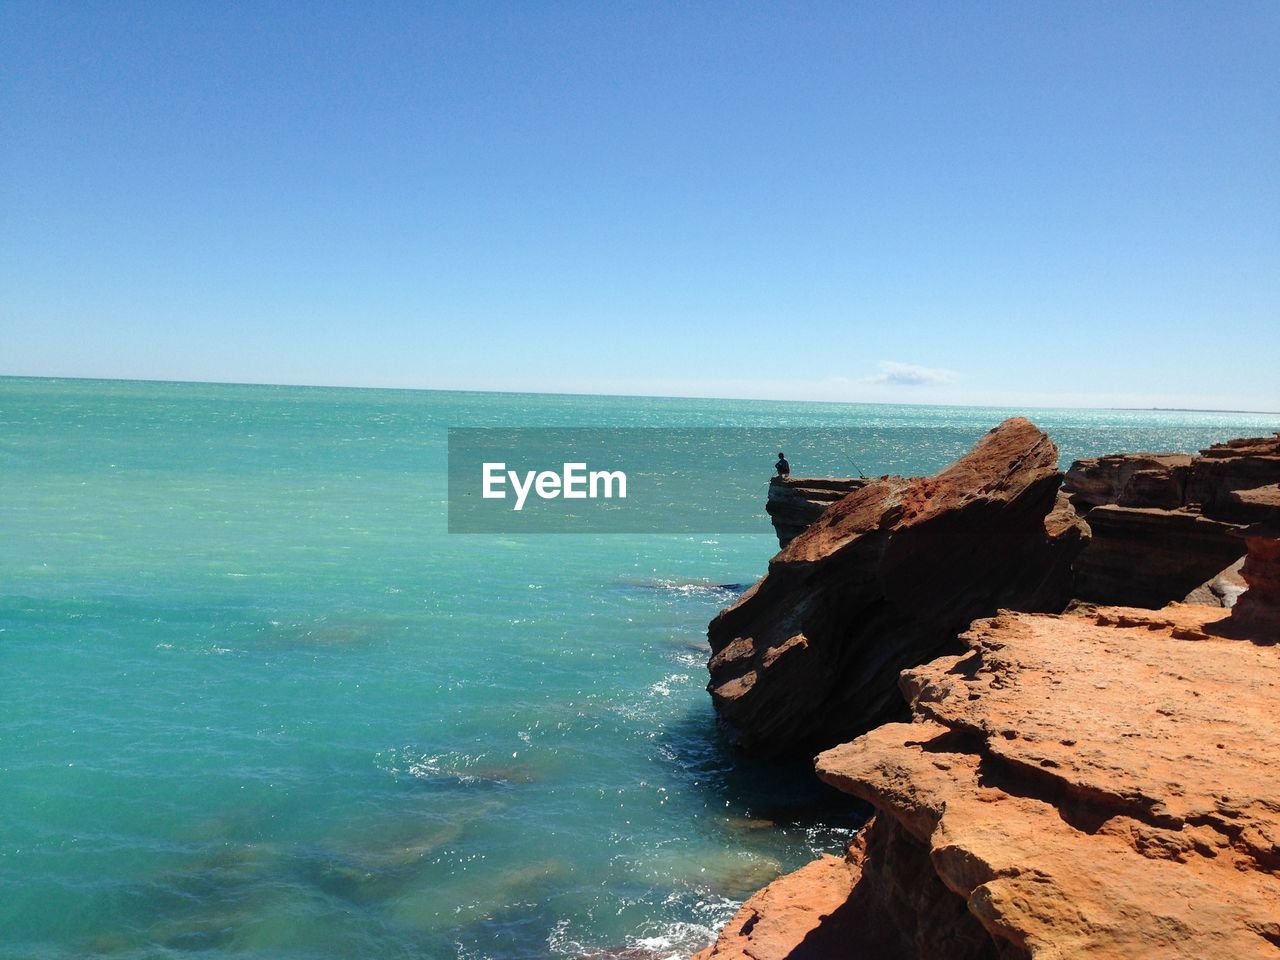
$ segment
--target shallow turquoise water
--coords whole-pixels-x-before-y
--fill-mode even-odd
[[[643,943],[670,952],[701,944],[749,891],[821,850],[838,848],[857,818],[791,767],[736,763],[718,741],[705,691],[705,623],[734,594],[711,585],[748,583],[761,573],[775,543],[762,513],[759,536],[449,536],[445,532],[445,428],[482,425],[854,427],[866,433],[856,452],[867,473],[935,471],[1008,412],[1030,413],[1071,456],[1130,449],[1193,450],[1217,439],[1276,430],[1276,416],[1108,411],[1027,411],[0,379],[0,743],[0,957],[570,957],[587,948]],[[847,474],[847,451],[796,465],[797,472]]]

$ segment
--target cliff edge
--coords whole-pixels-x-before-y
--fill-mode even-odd
[[[799,478],[775,476],[769,481],[766,508],[779,541],[779,549],[784,548],[820,517],[831,506],[855,490],[867,485],[870,481],[859,478]]]
[[[767,574],[710,624],[709,691],[725,729],[738,746],[759,754],[809,755],[906,713],[895,686],[899,671],[945,652],[971,620],[1003,608],[1060,611],[1072,596],[1070,564],[1087,536],[1087,529],[1059,493],[1058,449],[1046,435],[1025,419],[1014,417],[987,433],[970,452],[936,476],[911,479],[890,476],[866,483],[836,502],[771,560]]]
[[[838,869],[829,862],[821,879],[829,901],[846,888],[845,898],[819,917],[792,913],[782,935],[775,916],[757,916],[776,896],[751,900],[702,958],[949,958],[1280,958],[1280,815],[1274,771],[1280,763],[1280,651],[1275,637],[1246,630],[1223,608],[1180,605],[1156,612],[1132,608],[1101,608],[1060,616],[1006,612],[977,622],[963,637],[968,652],[904,673],[902,686],[911,706],[912,722],[888,724],[817,757],[821,779],[876,806],[877,814]],[[772,927],[773,938],[759,950],[751,932]],[[779,891],[796,886],[798,874],[776,881]]]
[[[1092,479],[1067,486],[1091,521],[1100,510],[1143,510],[1170,514],[1127,543],[1131,563],[1169,570],[1168,553],[1183,548],[1160,532],[1200,519],[1223,524],[1231,546],[1232,605],[1171,602],[1162,608],[1076,603],[1065,613],[1003,610],[973,619],[953,652],[901,672],[898,685],[902,716],[819,754],[814,764],[822,780],[873,805],[876,814],[842,856],[826,856],[776,881],[748,901],[697,960],[995,960],[1280,958],[1280,686],[1280,437],[1219,444],[1195,458],[1145,455],[1138,465],[1118,457],[1084,467]],[[1059,500],[1045,518],[1046,528],[1076,515]],[[1115,581],[1140,595],[1154,580]],[[1148,497],[1178,506],[1121,506]],[[839,529],[811,535],[830,547]],[[830,511],[849,510],[856,494]]]

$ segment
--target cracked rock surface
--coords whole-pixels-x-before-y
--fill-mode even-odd
[[[887,724],[818,756],[817,771],[826,782],[872,803],[878,812],[840,868],[850,887],[844,906],[823,906],[760,953],[749,936],[766,921],[762,915],[736,940],[723,936],[714,957],[931,958],[1172,958],[1280,958],[1280,636],[1244,626],[1221,607],[1173,604],[1161,611],[1100,606],[1062,615],[1007,612],[975,622],[962,638],[968,651],[904,672],[901,686],[911,704],[912,722]],[[868,930],[880,931],[875,945],[865,943]]]

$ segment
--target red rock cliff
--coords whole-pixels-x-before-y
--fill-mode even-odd
[[[1028,610],[1060,610],[1071,597],[1070,563],[1088,532],[1066,502],[1058,500],[1057,448],[1027,419],[1008,420],[984,436],[971,452],[934,477],[877,479],[845,496],[771,560],[768,574],[710,624],[710,693],[729,734],[744,748],[766,754],[808,754],[905,713],[895,685],[899,671],[942,653],[971,620],[1004,606]]]
[[[884,724],[817,757],[819,777],[874,806],[877,813],[843,857],[826,856],[753,896],[698,960],[1067,960],[1196,960],[1280,958],[1280,629],[1280,484],[1245,485],[1270,476],[1272,441],[1241,441],[1218,448],[1204,474],[1187,465],[1186,489],[1200,475],[1196,506],[1228,518],[1246,553],[1239,575],[1246,589],[1234,608],[1174,603],[1162,609],[1080,606],[1065,615],[1003,611],[974,621],[961,638],[964,650],[903,672],[900,685],[909,721]],[[1168,548],[1158,538],[1145,541],[1148,553]]]
[[[1104,608],[1062,616],[1008,612],[976,622],[964,638],[969,651],[905,673],[902,688],[912,704],[912,722],[889,724],[818,757],[817,770],[830,783],[875,805],[878,813],[846,860],[784,878],[745,906],[704,958],[874,958],[880,960],[951,958],[1280,958],[1280,796],[1274,771],[1280,766],[1280,654],[1275,635],[1245,634],[1225,609],[1186,605],[1155,612],[1133,608]],[[787,890],[817,890],[814,911],[773,911]]]

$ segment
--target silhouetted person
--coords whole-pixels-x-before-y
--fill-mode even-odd
[[[778,460],[775,465],[777,473],[780,477],[789,477],[790,471],[790,465],[786,458],[784,453],[780,451],[778,454]]]

